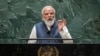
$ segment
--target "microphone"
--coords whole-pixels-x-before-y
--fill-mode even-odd
[[[47,31],[47,34],[50,34],[50,31]]]

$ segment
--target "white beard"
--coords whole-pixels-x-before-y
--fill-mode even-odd
[[[50,27],[54,24],[55,18],[51,21],[43,19],[42,19],[48,27]]]

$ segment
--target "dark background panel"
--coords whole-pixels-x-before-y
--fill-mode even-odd
[[[14,45],[10,45],[6,44],[8,45],[0,45],[0,56],[38,56],[38,49],[42,46],[43,47],[47,46],[56,47],[57,48],[59,52],[59,56],[100,56],[100,45],[91,45],[87,44],[89,45],[84,44],[86,45],[82,44],[78,44],[70,45],[72,44],[66,45],[56,45],[58,44],[54,45],[33,45],[31,44],[27,45],[29,44],[26,45],[22,44],[24,45],[15,44],[17,45],[12,44]]]

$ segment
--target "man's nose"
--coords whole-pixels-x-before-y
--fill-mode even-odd
[[[48,14],[48,16],[51,16],[51,14]]]

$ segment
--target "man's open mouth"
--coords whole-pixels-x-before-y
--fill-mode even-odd
[[[48,19],[48,21],[52,21],[52,19]]]

